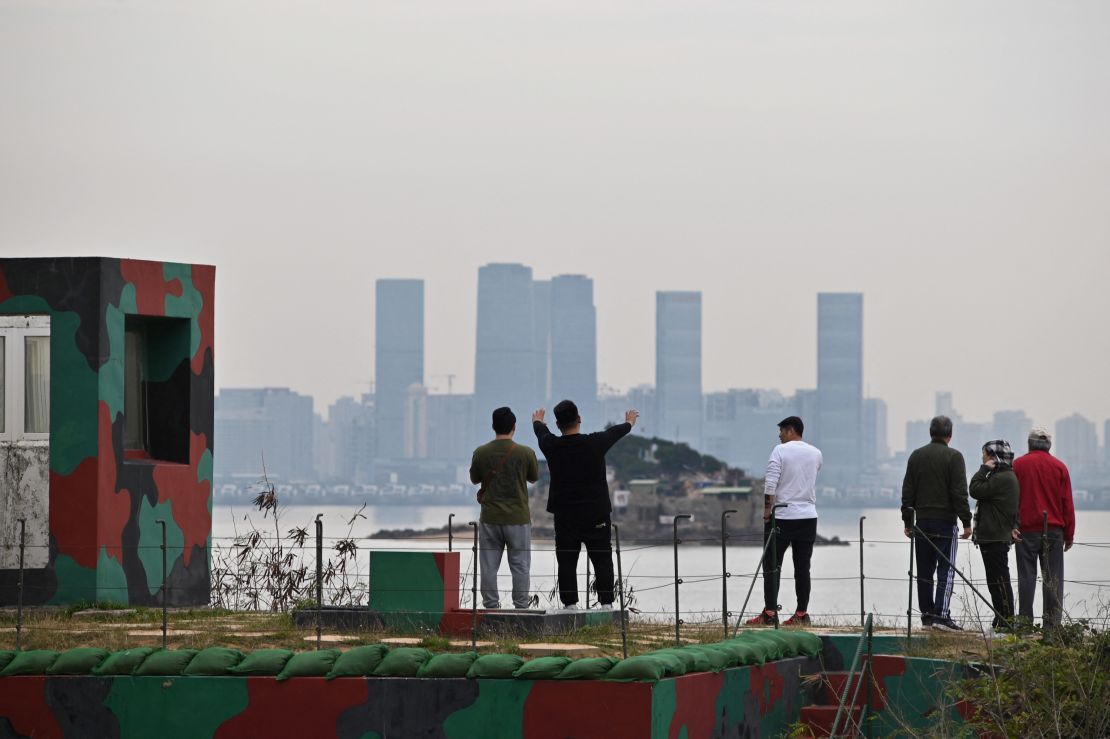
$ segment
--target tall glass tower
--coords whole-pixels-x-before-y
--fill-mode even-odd
[[[857,484],[863,457],[863,382],[862,359],[863,293],[818,293],[817,418],[806,420],[806,439],[820,447],[823,454],[822,478],[830,484],[841,486]]]
[[[701,349],[701,292],[671,292],[661,291],[656,293],[656,403],[657,421],[651,426],[658,437],[686,443],[697,450],[701,447],[701,430],[703,411]]]
[[[375,414],[377,429],[377,458],[400,458],[405,456],[405,408],[407,395],[411,384],[424,384],[424,280],[410,279],[380,279],[376,281],[375,302]]]
[[[603,423],[597,401],[597,365],[596,310],[593,300],[593,280],[581,275],[562,275],[552,278],[550,285],[550,354],[551,402],[556,403],[564,399],[571,399],[576,403],[583,419],[583,430],[593,430]]]

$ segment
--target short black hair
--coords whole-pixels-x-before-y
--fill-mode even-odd
[[[804,425],[802,419],[797,416],[789,416],[778,423],[779,429],[789,428],[795,431],[800,438],[804,433]]]
[[[575,426],[579,418],[579,411],[575,403],[568,399],[564,399],[554,406],[554,413],[557,427],[562,430]]]
[[[492,426],[495,433],[501,435],[510,433],[514,429],[516,422],[516,417],[509,407],[499,407],[492,412]]]
[[[951,438],[953,434],[953,424],[951,419],[946,416],[938,415],[931,420],[929,429],[930,437],[934,440],[941,440]]]

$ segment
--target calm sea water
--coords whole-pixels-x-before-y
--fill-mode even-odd
[[[897,508],[876,508],[857,511],[842,509],[819,510],[819,533],[849,541],[850,545],[816,547],[813,557],[810,611],[822,622],[859,623],[860,614],[860,567],[859,516],[864,515],[864,609],[887,625],[904,625],[907,607],[909,551]],[[446,550],[447,540],[382,540],[365,538],[382,529],[424,528],[446,525],[449,513],[454,513],[455,549],[462,552],[461,568],[467,575],[473,571],[471,554],[472,530],[466,523],[478,517],[476,506],[367,507],[352,521],[358,506],[287,507],[281,512],[280,532],[302,526],[311,533],[306,552],[314,560],[313,521],[318,512],[324,521],[325,551],[334,545],[335,538],[355,537],[360,548],[364,573],[366,552],[371,549]],[[1110,612],[1110,511],[1079,511],[1075,547],[1065,555],[1065,609],[1072,618],[1091,618],[1106,626]],[[670,543],[625,545],[622,555],[623,568],[641,617],[673,621],[675,611],[674,552]],[[679,575],[684,581],[679,590],[681,616],[687,623],[720,622],[722,597],[722,558],[720,546],[679,545]],[[748,592],[760,553],[760,547],[739,545],[726,548],[729,610],[738,613]],[[275,534],[274,522],[252,509],[217,506],[213,513],[214,546],[227,545],[236,532],[241,534],[254,526],[267,535]],[[554,601],[555,563],[552,541],[535,541],[532,558],[532,590],[539,595],[541,607]],[[978,603],[970,588],[958,578],[953,593],[953,615],[968,624],[990,620],[990,610]],[[970,543],[961,542],[957,565],[986,597],[980,551]],[[784,564],[781,603],[785,611],[795,607],[790,556]],[[752,613],[762,606],[762,580],[758,580],[745,613]],[[506,563],[499,576],[503,602],[507,602],[511,584]],[[585,587],[585,554],[579,565],[580,588]],[[1011,553],[1011,573],[1016,597],[1016,567]],[[1041,610],[1039,590],[1034,610],[1038,618]]]

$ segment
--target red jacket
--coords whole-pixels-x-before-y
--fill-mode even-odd
[[[1020,485],[1019,526],[1022,531],[1042,532],[1044,524],[1043,512],[1047,512],[1048,527],[1063,528],[1065,543],[1070,544],[1074,541],[1075,518],[1070,477],[1067,466],[1044,450],[1033,450],[1014,461],[1013,468]]]

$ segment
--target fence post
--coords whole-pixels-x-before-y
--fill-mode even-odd
[[[18,586],[17,618],[16,627],[16,651],[21,651],[21,638],[23,615],[24,579],[25,555],[25,518],[19,519],[20,527],[19,573]]]
[[[777,536],[778,532],[777,523],[777,507],[786,507],[786,504],[779,504],[772,507],[770,522],[771,524],[770,541],[771,557],[774,568],[772,575],[773,590],[775,597],[773,623],[774,629],[779,630],[779,611],[782,606],[778,603],[781,580],[781,564],[777,555]]]
[[[906,632],[906,647],[908,651],[911,644],[912,612],[914,575],[913,573],[915,558],[915,548],[916,512],[914,508],[909,507],[910,519],[910,551],[908,577],[907,627]]]
[[[739,628],[754,588],[755,583],[758,578],[769,548],[772,544],[776,523],[775,515],[777,510],[788,505],[784,503],[773,505],[771,516],[769,520],[770,532],[765,535],[765,540],[755,572],[743,605],[733,629],[733,635],[735,635]],[[766,579],[768,573],[764,570],[764,578]],[[760,611],[762,614],[763,610],[761,607]]]
[[[679,587],[683,581],[679,576],[678,566],[679,562],[678,550],[678,546],[681,540],[678,537],[678,530],[677,528],[679,519],[690,519],[693,517],[689,514],[678,514],[673,517],[673,535],[674,569],[675,607],[675,632],[676,646],[681,646],[680,629],[683,622],[680,616]]]
[[[474,565],[472,583],[472,623],[471,632],[472,650],[476,651],[477,604],[478,593],[479,551],[479,531],[477,522],[472,521],[467,524],[473,527],[473,541],[472,548]]]
[[[322,514],[317,514],[315,521],[316,545],[316,641],[317,651],[321,650],[322,614],[322,579],[323,529]]]
[[[865,624],[865,597],[864,582],[865,578],[864,569],[864,521],[867,516],[861,516],[859,520],[859,543],[860,551],[859,555],[860,559],[860,604],[861,626]]]
[[[453,517],[456,515],[453,512],[449,514],[448,521],[448,550],[450,553],[453,549]]]
[[[626,659],[628,655],[627,646],[627,621],[623,574],[622,567],[620,542],[618,525],[613,524],[612,528],[614,532],[615,542],[618,577],[618,591],[620,606],[621,632],[622,640],[622,656]]]
[[[162,613],[162,648],[167,649],[167,536],[166,521],[163,519],[156,519],[156,523],[160,525],[161,529],[162,579],[161,597]]]
[[[726,520],[728,515],[738,511],[735,509],[727,509],[721,513],[721,543],[722,565],[722,623],[724,632],[723,637],[728,639],[728,619],[731,614],[728,610],[727,581],[731,575],[727,569],[726,542],[728,538],[726,528]]]

